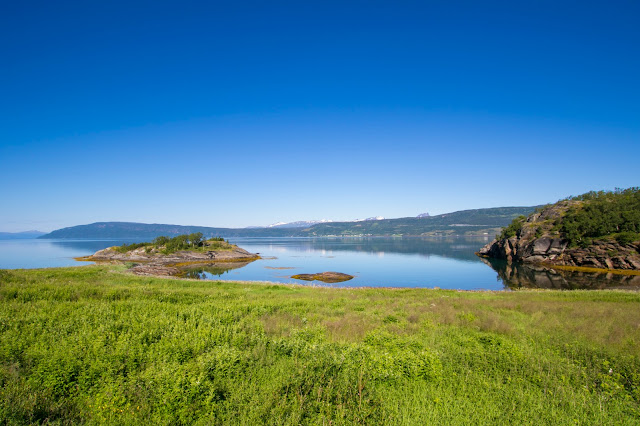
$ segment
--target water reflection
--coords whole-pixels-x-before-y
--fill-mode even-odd
[[[241,268],[252,262],[234,262],[236,263],[213,264],[201,265],[197,267],[192,267],[184,270],[179,276],[185,278],[208,280],[218,278],[232,270]]]
[[[278,239],[240,238],[231,239],[231,242],[252,251],[247,247],[263,245],[268,241],[268,249],[272,252],[286,252],[294,248],[299,252],[319,254],[323,256],[331,256],[333,252],[355,252],[373,254],[379,257],[392,253],[399,254],[417,254],[425,257],[436,256],[459,260],[477,262],[478,259],[474,252],[490,241],[488,237],[461,237],[439,238],[394,238],[371,237],[367,238],[286,238]]]
[[[140,239],[118,239],[116,240],[38,240],[47,243],[48,243],[57,248],[82,252],[84,253],[91,254],[108,247],[115,246],[119,246],[123,244],[128,244],[142,242]]]
[[[576,289],[627,289],[640,290],[640,275],[624,275],[605,272],[601,273],[570,271],[555,269],[551,267],[536,265],[527,265],[515,262],[508,262],[504,260],[488,259],[481,260],[490,266],[497,272],[500,279],[510,288],[533,288],[569,290]]]
[[[75,257],[87,256],[107,247],[132,242],[132,240],[60,240],[35,239],[23,239],[19,240],[0,240],[0,268],[35,268],[71,266],[88,264],[74,260]]]
[[[571,272],[478,258],[474,253],[488,242],[488,238],[453,238],[289,238],[236,238],[230,241],[253,253],[260,253],[261,259],[249,264],[222,264],[193,266],[184,273],[186,277],[213,280],[266,281],[304,284],[290,275],[334,271],[356,276],[352,280],[339,284],[350,287],[370,286],[375,287],[433,287],[475,290],[481,289],[500,290],[511,288],[588,289],[613,288],[631,288],[640,290],[640,276],[629,276],[600,273]],[[86,256],[104,248],[138,241],[138,239],[120,240],[40,240],[12,240],[0,241],[0,268],[33,268],[81,265],[87,264],[75,261],[74,257]]]
[[[474,253],[489,241],[484,237],[467,238],[463,237],[443,238],[351,238],[230,238],[231,242],[253,253],[258,253],[263,258],[239,270],[231,271],[226,279],[284,282],[302,284],[306,282],[292,278],[291,275],[308,274],[331,271],[353,275],[354,279],[338,284],[343,287],[435,287],[476,290],[481,289],[501,290],[505,288],[500,280],[496,280],[494,271],[482,263]],[[280,269],[295,269],[295,273],[285,274]]]

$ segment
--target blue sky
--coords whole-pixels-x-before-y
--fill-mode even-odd
[[[640,5],[637,1],[429,2],[386,1],[256,2],[33,2],[4,2],[0,10],[0,231],[43,230],[110,220],[237,227],[307,219],[347,220],[372,216],[401,217],[485,207],[540,204],[592,190],[640,185]]]

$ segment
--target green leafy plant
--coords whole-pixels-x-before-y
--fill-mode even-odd
[[[568,209],[563,218],[560,228],[562,234],[569,242],[570,246],[588,246],[592,240],[615,235],[624,235],[620,238],[626,242],[632,235],[640,232],[640,188],[634,187],[626,189],[618,189],[611,191],[590,192],[576,197],[572,197],[568,199],[581,202]]]
[[[623,244],[630,244],[636,241],[640,240],[640,233],[632,232],[622,232],[614,236],[614,238],[618,243]]]
[[[504,228],[503,229],[498,239],[506,239],[511,238],[517,235],[522,228],[526,218],[525,216],[521,215],[514,219],[511,224]]]
[[[118,252],[125,253],[145,246],[145,252],[149,253],[154,249],[160,250],[165,254],[170,254],[182,250],[203,250],[228,249],[232,245],[222,237],[216,237],[204,239],[202,233],[198,232],[196,233],[180,235],[172,238],[165,236],[161,236],[157,237],[150,242],[142,243],[124,244],[115,248]]]

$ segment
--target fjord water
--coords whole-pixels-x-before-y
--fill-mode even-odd
[[[455,289],[505,289],[492,268],[487,268],[473,253],[489,240],[482,238],[423,239],[416,238],[322,238],[318,239],[239,239],[231,241],[251,252],[258,253],[264,258],[242,268],[229,271],[220,278],[239,280],[255,280],[297,283],[305,283],[289,277],[293,275],[333,271],[353,275],[355,279],[332,285],[343,287],[435,287]],[[315,281],[314,285],[326,285]],[[210,274],[209,279],[218,278]]]
[[[487,242],[486,238],[420,239],[368,238],[325,238],[317,239],[295,238],[265,239],[261,238],[247,239],[237,238],[230,241],[251,252],[260,254],[262,259],[241,268],[226,271],[218,268],[207,271],[196,271],[189,276],[210,279],[265,281],[306,284],[308,282],[291,279],[290,275],[331,271],[343,272],[356,277],[351,280],[333,286],[435,287],[459,289],[505,289],[494,271],[479,260],[473,253]],[[76,261],[74,257],[86,256],[106,247],[134,242],[136,240],[55,240],[35,239],[31,240],[0,240],[0,268],[36,268],[84,265],[88,263]],[[315,281],[313,285],[324,285]]]
[[[500,290],[522,287],[569,289],[584,288],[640,288],[640,276],[627,276],[562,272],[478,258],[474,253],[489,241],[489,237],[451,238],[245,238],[232,239],[230,241],[251,252],[260,254],[263,258],[240,268],[227,270],[218,266],[190,271],[187,277],[213,280],[264,281],[318,285],[328,285],[315,281],[310,283],[290,278],[292,275],[333,271],[354,275],[354,279],[329,286],[354,287],[416,287],[470,290]],[[73,258],[91,254],[100,249],[138,240],[0,240],[0,268],[37,268],[87,265]]]
[[[87,265],[87,262],[75,261],[75,257],[87,256],[107,247],[138,241],[133,239],[127,240],[61,240],[39,239],[27,239],[17,240],[9,239],[0,241],[0,268],[7,269],[25,269]]]

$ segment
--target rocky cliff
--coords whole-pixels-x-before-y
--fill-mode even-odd
[[[503,232],[502,237],[493,241],[482,248],[477,254],[484,257],[531,263],[554,265],[575,266],[605,269],[640,270],[640,240],[629,243],[621,243],[612,238],[594,239],[587,247],[570,247],[569,241],[562,235],[560,225],[566,212],[571,208],[580,207],[581,201],[569,200],[564,200],[544,208],[526,217],[514,222],[509,228],[511,232]]]

